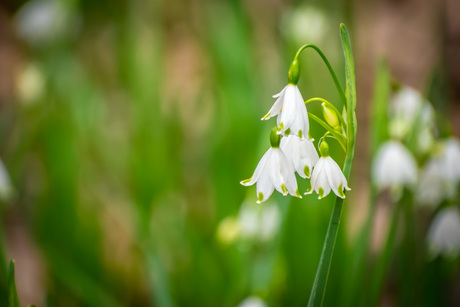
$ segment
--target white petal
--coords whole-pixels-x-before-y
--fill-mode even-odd
[[[289,135],[282,138],[281,142],[280,147],[283,151],[287,157],[292,163],[295,169],[299,175],[303,178],[309,178],[314,166],[319,158],[315,148],[311,140],[302,139],[297,136],[293,135]],[[306,175],[305,170],[306,165],[308,168],[308,176]]]
[[[282,135],[287,129],[291,129],[291,133],[292,133],[292,129],[290,128],[295,118],[296,114],[296,107],[295,102],[296,96],[295,91],[297,87],[293,85],[288,85],[284,94],[284,101],[282,110],[279,121],[281,126],[281,122],[283,126],[281,130]]]
[[[252,177],[250,179],[241,181],[240,183],[245,186],[249,186],[254,184],[259,178],[263,170],[266,166],[266,163],[269,159],[272,153],[272,148],[269,148],[263,156],[259,162],[254,172]]]
[[[257,182],[257,196],[258,200],[257,203],[260,203],[266,200],[270,197],[274,190],[274,187],[271,182],[269,177],[268,168],[264,168],[264,169]]]
[[[327,166],[326,171],[328,178],[329,183],[331,187],[331,188],[336,195],[342,198],[345,198],[343,191],[344,188],[346,188],[346,179],[337,163],[330,157],[327,157],[328,167]],[[339,188],[340,186],[340,190],[339,192]]]
[[[293,165],[291,161],[286,157],[284,153],[280,150],[280,157],[281,171],[282,175],[284,178],[286,186],[288,191],[292,196],[296,196],[300,197],[299,193],[298,192],[298,188],[295,175],[295,170]]]
[[[262,119],[262,120],[266,120],[274,116],[279,115],[282,109],[283,105],[286,88],[285,86],[281,92],[273,96],[273,98],[277,98],[277,99],[270,110],[269,111]]]
[[[284,193],[282,186],[286,184],[285,183],[284,178],[283,178],[281,173],[280,154],[280,149],[278,148],[274,148],[273,153],[270,160],[267,162],[267,166],[269,174],[270,180],[272,184],[278,192],[282,193],[283,195],[287,195],[287,191],[285,192]]]

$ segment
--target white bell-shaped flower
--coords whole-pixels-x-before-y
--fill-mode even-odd
[[[417,187],[417,192],[415,196],[416,202],[422,206],[435,207],[446,197],[445,188],[444,165],[444,161],[439,158],[433,158],[426,163],[421,171],[419,181]]]
[[[262,207],[253,204],[255,203],[244,202],[241,207],[238,216],[238,223],[240,231],[240,238],[245,239],[254,240],[262,242],[270,241],[275,235],[278,232],[281,220],[281,213],[279,208],[276,203],[269,201]]]
[[[264,154],[256,168],[252,177],[249,179],[241,181],[241,185],[250,186],[257,182],[257,195],[258,199],[257,203],[261,203],[269,198],[275,189],[284,195],[290,194],[293,196],[301,197],[298,190],[295,174],[295,170],[293,164],[286,156],[283,151],[279,148],[281,136],[277,134],[276,126],[272,131],[270,136],[271,148]]]
[[[372,176],[375,183],[378,188],[381,189],[389,188],[394,189],[402,186],[413,185],[417,182],[417,165],[415,160],[411,153],[399,142],[395,141],[386,141],[379,149],[373,162],[372,171]]]
[[[318,154],[313,143],[311,139],[304,139],[293,135],[289,135],[281,139],[280,147],[288,158],[293,164],[298,174],[303,178],[310,178],[311,171],[317,162],[319,158]]]
[[[304,194],[310,194],[314,191],[318,194],[320,199],[328,195],[330,193],[331,189],[338,197],[345,198],[344,189],[350,190],[347,184],[347,180],[344,175],[342,171],[338,165],[329,155],[329,151],[327,143],[325,141],[321,141],[320,148],[321,156],[315,165],[311,178],[311,189]]]
[[[443,159],[444,157],[445,165],[444,170],[446,179],[450,180],[456,183],[460,181],[460,141],[452,136],[444,142]]]
[[[244,299],[237,307],[267,307],[267,304],[259,297],[254,295]]]
[[[262,119],[265,120],[277,115],[278,134],[289,135],[289,134],[296,135],[302,138],[309,138],[309,122],[307,110],[304,100],[297,86],[289,83],[282,91],[273,97],[277,99],[270,110]]]
[[[433,256],[440,254],[456,257],[460,252],[460,213],[458,207],[449,207],[444,209],[437,214],[430,227],[427,237],[428,245]]]

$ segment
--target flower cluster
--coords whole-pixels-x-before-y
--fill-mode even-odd
[[[321,198],[327,196],[331,190],[339,197],[345,198],[344,189],[349,190],[346,179],[337,163],[330,156],[325,137],[334,137],[329,130],[320,140],[320,151],[321,157],[319,156],[309,132],[309,119],[306,104],[297,86],[300,70],[297,53],[289,71],[289,83],[281,92],[273,96],[276,100],[272,107],[262,120],[267,120],[273,117],[277,116],[277,124],[272,130],[270,137],[271,146],[262,157],[251,178],[241,181],[241,185],[250,186],[257,182],[257,203],[261,203],[269,198],[275,189],[284,195],[288,194],[301,198],[298,187],[295,172],[301,177],[311,179],[311,189],[304,194],[309,194],[315,191]],[[312,100],[323,101],[323,114],[328,126],[343,139],[345,138],[342,133],[344,120],[339,112],[326,100],[319,98],[309,99]]]
[[[438,131],[435,120],[435,111],[429,102],[418,92],[414,89],[403,86],[394,95],[390,103],[388,112],[389,116],[387,134],[389,140],[382,143],[376,153],[373,163],[372,172],[373,182],[379,190],[389,190],[394,199],[399,201],[403,187],[414,194],[414,201],[418,208],[433,210],[440,208],[432,221],[427,238],[429,250],[433,256],[440,254],[454,257],[460,253],[460,216],[458,207],[448,205],[457,197],[460,186],[460,142],[456,137],[437,138]]]
[[[430,103],[418,92],[414,89],[403,86],[393,97],[389,110],[389,119],[388,133],[390,140],[382,143],[379,148],[374,159],[372,171],[373,175],[373,180],[379,190],[390,189],[397,198],[401,195],[401,188],[406,187],[415,191],[417,204],[435,206],[445,199],[449,199],[454,197],[460,184],[460,141],[454,137],[436,140],[437,133],[434,110]]]

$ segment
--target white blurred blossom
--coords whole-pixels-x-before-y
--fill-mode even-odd
[[[267,304],[259,297],[254,295],[249,297],[248,297],[241,302],[241,303],[236,306],[238,307],[267,307]]]
[[[230,244],[239,240],[245,240],[261,242],[268,242],[274,237],[279,230],[281,221],[281,213],[277,204],[273,202],[269,201],[262,206],[257,205],[251,202],[247,201],[242,204],[237,217],[228,217],[222,220],[218,227],[216,234],[221,243]]]
[[[435,128],[434,121],[435,117],[433,108],[429,102],[423,98],[421,94],[416,90],[407,86],[403,86],[393,97],[390,104],[390,110],[389,131],[391,136],[396,139],[402,139],[411,131],[416,128],[418,129],[417,143],[420,150],[424,152],[428,151],[433,142],[432,136]]]
[[[16,85],[18,97],[21,102],[25,104],[33,104],[36,100],[40,98],[44,91],[45,82],[45,78],[42,71],[38,65],[33,63],[29,63],[19,73]]]
[[[440,254],[453,257],[457,256],[460,251],[460,215],[458,207],[448,207],[439,212],[434,219],[429,229],[427,237],[428,244],[430,251],[433,256]]]
[[[381,145],[377,152],[372,165],[372,173],[373,181],[379,189],[384,189],[388,188],[393,190],[398,189],[404,186],[413,186],[417,180],[417,165],[414,157],[407,149],[404,145],[397,141],[387,141]]]
[[[433,158],[426,163],[420,173],[420,176],[415,197],[418,204],[426,206],[434,207],[438,205],[445,197],[446,189],[446,184],[444,174],[444,161],[438,157],[437,158]]]
[[[15,18],[15,23],[20,37],[32,45],[38,46],[42,44],[51,42],[55,40],[69,35],[74,33],[78,27],[78,21],[70,6],[70,2],[54,0],[31,0],[33,1],[26,2],[19,10]]]
[[[443,155],[445,162],[445,170],[444,168],[446,178],[454,182],[458,183],[460,180],[460,142],[457,138],[451,137],[444,142]]]
[[[322,10],[310,5],[302,5],[287,11],[283,18],[283,25],[282,29],[287,31],[285,34],[293,39],[297,44],[303,44],[313,42],[318,42],[324,39],[329,29],[327,14]]]
[[[14,191],[11,182],[9,174],[5,166],[2,161],[1,159],[0,162],[0,200],[5,201],[9,200],[13,195]]]

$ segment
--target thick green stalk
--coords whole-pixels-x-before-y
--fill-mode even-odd
[[[355,114],[356,100],[356,89],[353,56],[348,32],[344,24],[340,25],[342,43],[345,59],[346,91],[347,129],[347,150],[345,160],[343,167],[343,172],[348,181],[350,174],[354,153],[356,130],[356,118]],[[324,298],[327,282],[329,272],[338,231],[343,205],[343,199],[337,197],[330,220],[326,236],[320,261],[308,304],[308,306],[322,306]]]

